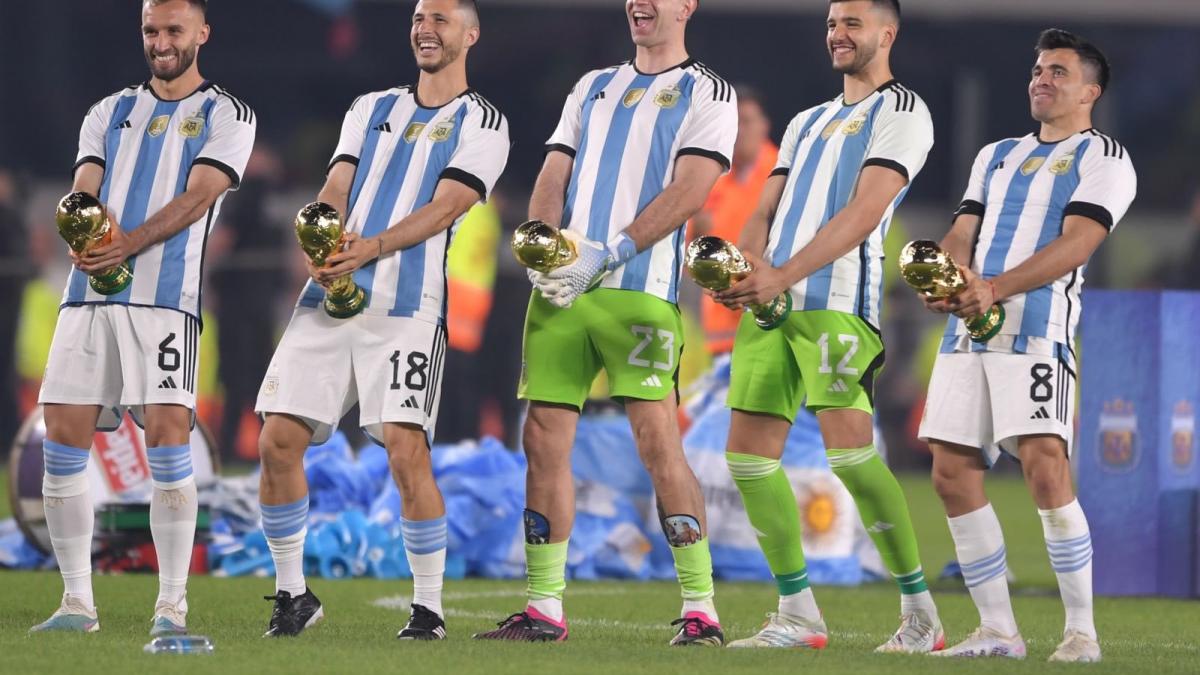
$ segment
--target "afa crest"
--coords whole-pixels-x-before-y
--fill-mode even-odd
[[[626,108],[631,108],[639,103],[646,93],[646,88],[637,88],[628,91],[623,98],[622,103]]]
[[[1172,454],[1172,464],[1175,469],[1181,472],[1188,472],[1192,467],[1195,460],[1195,418],[1193,406],[1187,401],[1179,401],[1174,408],[1171,424]]]
[[[674,108],[682,98],[682,91],[675,85],[662,90],[656,94],[653,100],[654,104],[661,108],[666,109]]]
[[[1057,175],[1063,175],[1067,173],[1072,166],[1075,159],[1075,154],[1072,152],[1056,160],[1050,165],[1049,169],[1050,173]]]
[[[168,128],[170,117],[169,115],[160,115],[152,119],[147,129],[147,132],[150,136],[155,137],[160,136]]]
[[[1122,399],[1116,399],[1104,403],[1103,410],[1099,422],[1098,459],[1101,467],[1111,473],[1127,473],[1136,467],[1140,459],[1140,450],[1137,430],[1138,423],[1133,403]]]
[[[843,134],[849,136],[858,134],[863,128],[866,122],[866,116],[862,115],[852,120],[843,126],[842,131]]]
[[[841,120],[837,120],[835,119],[827,124],[821,133],[821,137],[825,140],[829,140],[842,124]]]
[[[205,118],[198,112],[183,120],[179,127],[179,133],[188,138],[196,138],[200,136],[203,131],[205,123]]]
[[[1031,157],[1023,163],[1020,169],[1021,174],[1027,176],[1035,172],[1042,167],[1045,161],[1045,157]]]
[[[452,135],[456,126],[454,119],[449,119],[436,124],[429,135],[430,140],[434,142],[440,142],[448,140]]]
[[[404,141],[410,144],[415,143],[419,138],[427,124],[414,122],[409,124],[404,133],[403,136]]]

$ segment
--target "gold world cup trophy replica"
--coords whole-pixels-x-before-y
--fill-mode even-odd
[[[573,243],[563,235],[558,228],[539,220],[531,220],[519,225],[514,234],[511,245],[515,258],[524,266],[544,274],[574,262],[577,256],[577,252]]]
[[[105,207],[95,196],[85,192],[73,192],[63,197],[56,207],[55,220],[59,234],[75,253],[82,256],[90,250],[109,243],[111,239],[111,225]],[[90,274],[89,286],[98,293],[106,296],[120,293],[132,283],[133,274],[129,265],[127,260],[114,267]]]
[[[716,236],[701,236],[692,241],[687,248],[685,256],[685,266],[697,284],[709,290],[718,292],[726,290],[749,274],[754,269],[734,244]],[[759,327],[765,331],[779,327],[785,321],[792,309],[792,300],[789,292],[785,291],[766,304],[750,304],[749,309]]]
[[[967,282],[961,270],[949,254],[936,243],[929,240],[916,240],[907,244],[900,254],[899,261],[901,275],[905,282],[925,298],[939,300],[952,297],[966,288]],[[964,319],[971,340],[978,343],[986,342],[999,333],[1005,320],[1006,313],[1002,305],[995,304],[981,316]]]
[[[305,206],[298,212],[295,223],[296,235],[301,247],[314,266],[319,268],[324,266],[328,257],[341,250],[344,240],[344,230],[340,215],[334,207],[324,202],[314,202]],[[329,285],[323,305],[326,313],[333,318],[349,318],[362,312],[366,304],[366,292],[354,282],[351,275],[347,274],[337,278]]]

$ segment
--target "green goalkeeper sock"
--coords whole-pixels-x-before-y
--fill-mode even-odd
[[[872,445],[855,449],[829,449],[828,456],[832,470],[844,484],[854,499],[861,518],[877,548],[884,563],[896,580],[903,595],[913,595],[927,592],[927,587],[921,566],[915,534],[904,495],[894,475]]]
[[[527,573],[527,595],[531,603],[546,600],[553,600],[561,602],[565,588],[565,571],[568,548],[568,541],[558,543],[525,545]]]
[[[801,529],[798,505],[789,480],[779,461],[753,455],[726,452],[726,460],[734,481],[741,495],[750,522],[758,534],[758,540],[777,583],[781,596],[793,595],[809,587],[801,538]]]
[[[704,601],[713,598],[714,590],[711,553],[707,536],[691,544],[684,546],[670,546],[683,599],[689,601]]]

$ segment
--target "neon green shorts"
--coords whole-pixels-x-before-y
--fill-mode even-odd
[[[536,290],[531,296],[525,324],[521,374],[518,395],[521,399],[570,405],[581,408],[598,373],[603,368],[608,375],[611,396],[661,401],[674,392],[679,359],[682,350],[683,328],[678,308],[674,304],[640,291],[600,288],[583,294],[569,308],[561,309],[550,304]]]
[[[794,311],[783,325],[774,330],[764,331],[757,326],[749,313],[743,316],[735,338],[731,369],[731,383],[726,404],[733,409],[774,415],[792,421],[803,403],[812,411],[851,408],[873,413],[873,382],[884,361],[884,348],[879,334],[859,317],[832,310]]]

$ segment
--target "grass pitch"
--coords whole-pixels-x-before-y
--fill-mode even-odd
[[[1053,666],[1043,663],[1058,641],[1063,613],[1042,543],[1038,518],[1019,480],[1001,478],[988,486],[1008,538],[1009,562],[1019,579],[1014,589],[1017,616],[1031,653],[1027,662],[946,662],[922,656],[879,656],[870,651],[895,629],[898,608],[892,585],[815,589],[831,631],[830,646],[821,652],[670,649],[666,645],[679,604],[677,587],[671,583],[572,582],[566,595],[572,636],[566,644],[477,643],[468,638],[523,606],[523,583],[474,580],[448,582],[445,597],[451,639],[444,643],[400,643],[393,638],[405,620],[410,582],[311,580],[326,608],[327,620],[297,639],[262,640],[272,604],[259,598],[273,591],[272,580],[192,578],[189,593],[191,630],[213,638],[217,652],[208,658],[143,655],[157,581],[151,576],[98,576],[94,582],[103,630],[93,635],[26,635],[26,630],[52,612],[62,589],[56,573],[0,572],[0,673],[100,673],[140,671],[258,673],[331,672],[365,673],[410,671],[423,673],[600,672],[627,675],[664,672],[699,673],[755,672],[892,673],[1066,671],[1083,666]],[[1096,608],[1105,662],[1087,667],[1087,672],[1198,672],[1200,663],[1196,628],[1200,602],[1100,598]],[[904,477],[928,572],[933,577],[953,552],[946,525],[925,476]],[[718,583],[718,606],[729,638],[751,634],[775,603],[772,585]],[[933,587],[951,641],[960,639],[977,624],[977,615],[961,585],[947,582]]]

